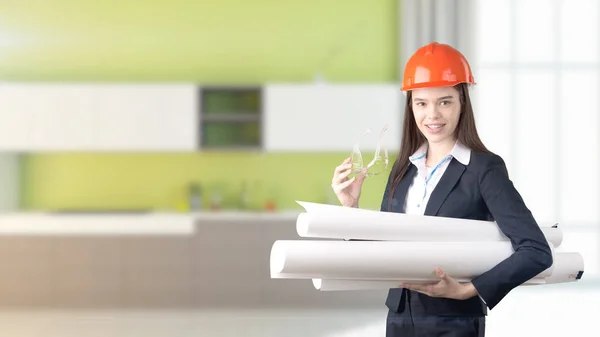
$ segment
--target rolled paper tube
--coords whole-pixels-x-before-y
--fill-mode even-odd
[[[270,257],[270,272],[272,278],[286,278],[309,279],[317,278],[328,279],[398,280],[409,279],[427,279],[435,276],[434,269],[440,267],[455,278],[471,279],[491,269],[514,253],[510,241],[484,242],[406,242],[384,241],[337,241],[315,240],[277,240],[272,247]],[[552,274],[552,266],[536,277],[546,277]],[[550,243],[553,254],[554,250]]]
[[[398,288],[402,282],[411,283],[424,284],[437,282],[436,278],[430,277],[431,278],[395,280],[354,280],[332,279],[312,279],[313,286],[318,290],[323,291],[351,291],[374,290],[386,290],[392,288]],[[577,282],[581,276],[584,270],[584,262],[581,254],[570,252],[556,252],[554,256],[554,268],[552,274],[546,278],[537,277],[523,283],[522,286],[530,286],[573,282]],[[468,279],[457,279],[458,282],[466,282],[471,281]]]
[[[432,278],[430,279],[421,279],[387,280],[351,280],[329,279],[312,279],[313,286],[318,290],[323,291],[349,291],[372,290],[381,290],[393,288],[399,288],[401,283],[428,284],[436,283],[437,281]],[[537,285],[546,283],[544,278],[534,278],[524,283],[524,285]],[[465,279],[457,279],[458,282],[464,283],[470,281]]]
[[[584,270],[584,261],[582,255],[576,252],[556,252],[554,255],[554,268],[552,274],[545,278],[547,284],[551,284],[571,282],[575,282],[582,278]]]
[[[433,216],[426,216],[398,213],[363,210],[354,208],[325,205],[300,202],[307,209],[309,213],[302,213],[297,217],[296,226],[299,237],[314,238],[371,240],[392,241],[452,241],[471,242],[494,241],[509,241],[508,237],[501,231],[496,222]],[[563,233],[561,229],[544,223],[540,228],[547,240],[557,247],[562,243]]]

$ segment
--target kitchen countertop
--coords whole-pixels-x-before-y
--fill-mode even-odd
[[[191,235],[195,233],[195,226],[197,222],[209,221],[211,222],[278,221],[294,222],[300,212],[294,211],[258,212],[231,211],[227,210],[215,212],[195,212],[185,213],[157,211],[141,212],[47,212],[43,211],[33,212],[8,212],[0,213],[0,235],[153,235]]]

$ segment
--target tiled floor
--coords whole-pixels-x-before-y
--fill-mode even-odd
[[[385,335],[385,294],[357,294],[318,292],[307,282],[271,280],[268,273],[269,246],[277,239],[293,237],[294,227],[277,223],[267,229],[267,225],[246,223],[242,226],[235,224],[204,225],[199,236],[188,238],[76,238],[0,238],[0,300],[0,337],[228,337],[233,336],[256,337],[373,337]],[[486,337],[524,337],[593,336],[600,314],[600,281],[592,278],[598,275],[598,230],[579,234],[570,234],[564,245],[564,250],[581,252],[585,259],[586,269],[582,282],[575,284],[520,288],[515,290],[488,315]],[[263,310],[207,311],[182,309],[202,306],[214,309],[216,305],[251,308],[260,307],[294,307],[296,310]],[[261,229],[260,239],[248,239],[257,228]],[[222,243],[234,240],[236,250],[232,250]],[[367,310],[334,309],[334,308],[376,308]],[[53,307],[74,308],[70,310],[44,309]],[[179,310],[168,310],[164,307],[183,308]],[[321,309],[300,309],[309,306]],[[39,309],[9,309],[14,307]]]
[[[276,310],[270,311],[191,311],[101,311],[0,311],[0,331],[3,336],[20,337],[153,337],[189,337],[193,336],[212,337],[247,336],[332,337],[383,336],[385,331],[385,311],[349,311],[341,310],[305,311],[301,310],[287,311]]]
[[[0,310],[0,332],[1,336],[20,337],[191,337],[225,337],[236,336],[259,337],[372,337],[385,336],[385,309],[345,310],[341,309],[317,310],[235,310],[223,311],[155,310],[151,311],[95,310],[60,311],[46,310]],[[600,287],[556,287],[540,289],[517,289],[488,315],[486,337],[531,337],[594,336],[600,313]]]

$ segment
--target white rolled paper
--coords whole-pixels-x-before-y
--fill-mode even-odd
[[[554,267],[551,275],[545,278],[537,277],[525,282],[522,286],[527,286],[562,283],[572,282],[576,282],[580,276],[580,273],[584,271],[584,262],[581,254],[569,252],[556,252],[554,255]],[[386,290],[392,288],[398,288],[401,282],[417,283],[422,284],[435,282],[435,279],[432,277],[427,279],[399,280],[359,280],[337,279],[322,279],[318,278],[312,279],[313,286],[318,290],[323,291],[352,291],[375,290]],[[465,279],[456,279],[460,282],[465,282],[470,281]]]
[[[548,277],[545,280],[547,284],[551,284],[571,282],[576,282],[584,271],[584,261],[582,255],[576,252],[556,252],[554,255],[554,268],[552,274]]]
[[[514,253],[510,241],[484,242],[405,242],[383,241],[337,241],[315,240],[278,240],[273,244],[270,257],[270,272],[272,278],[323,279],[384,280],[425,279],[435,277],[434,268],[439,267],[455,278],[471,279],[491,269]],[[551,275],[553,266],[541,273],[536,277],[546,277]]]
[[[397,280],[351,280],[329,279],[312,279],[313,286],[318,290],[323,291],[349,291],[372,290],[386,290],[392,288],[399,288],[401,283],[427,284],[438,282],[432,278],[427,280],[423,279],[417,279],[409,280],[411,279]],[[546,283],[544,278],[534,278],[524,283],[524,285],[537,285]],[[458,282],[464,283],[470,281],[465,279],[457,279]]]
[[[297,232],[300,237],[337,239],[379,240],[386,241],[470,241],[474,242],[493,241],[508,241],[508,238],[504,235],[495,222],[491,221],[471,220],[445,217],[413,215],[393,212],[385,212],[306,202],[296,201],[307,211],[298,216],[296,226]],[[553,228],[551,224],[540,224],[541,229],[547,240],[557,247],[562,243],[563,237],[562,229]]]

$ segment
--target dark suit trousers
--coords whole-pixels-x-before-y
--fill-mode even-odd
[[[405,304],[400,312],[389,311],[387,319],[386,330],[386,337],[484,337],[485,333],[485,316],[442,316],[428,315],[415,297],[409,295],[404,298]]]

